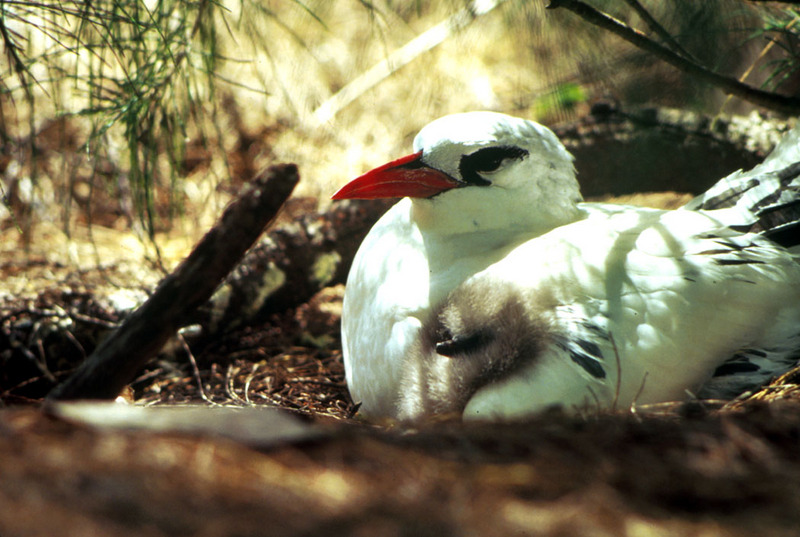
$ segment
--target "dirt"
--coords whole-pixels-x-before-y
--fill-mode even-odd
[[[0,532],[5,535],[596,535],[795,535],[800,511],[800,467],[796,455],[800,434],[800,410],[796,403],[752,405],[739,412],[704,411],[700,406],[681,407],[666,415],[604,415],[579,419],[553,414],[520,424],[472,426],[452,424],[419,431],[386,430],[348,421],[324,424],[325,435],[315,440],[258,450],[212,436],[101,430],[64,423],[33,408],[0,411]]]
[[[630,409],[624,412],[576,417],[553,412],[522,423],[484,425],[440,423],[412,430],[389,424],[361,423],[346,389],[338,334],[342,287],[327,289],[305,305],[197,348],[190,335],[174,341],[133,383],[126,398],[140,405],[277,406],[315,428],[313,437],[260,448],[209,433],[133,430],[82,425],[52,416],[41,403],[49,385],[46,373],[60,378],[63,362],[39,361],[31,378],[3,388],[4,407],[0,414],[0,535],[231,535],[754,535],[795,535],[800,516],[800,394],[795,373],[785,376],[752,396],[732,403],[691,402]],[[6,359],[25,344],[34,355],[66,357],[74,341],[54,341],[56,320],[91,323],[101,331],[116,320],[101,302],[72,281],[41,292],[35,300],[3,306],[3,335],[18,344],[4,345]]]

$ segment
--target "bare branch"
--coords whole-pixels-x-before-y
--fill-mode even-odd
[[[676,41],[673,37],[641,4],[638,0],[625,0],[631,7],[659,38],[670,47],[673,51],[689,60],[699,63],[691,54]]]
[[[576,14],[588,22],[612,32],[640,48],[681,70],[718,87],[727,94],[734,95],[757,105],[791,115],[800,114],[800,99],[782,95],[752,87],[733,78],[711,71],[696,63],[682,57],[660,44],[652,40],[640,31],[578,0],[551,0],[548,9],[564,8]]]

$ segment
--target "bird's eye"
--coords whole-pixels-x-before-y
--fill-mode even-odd
[[[439,335],[439,341],[436,342],[435,347],[437,353],[443,356],[454,357],[470,352],[474,352],[479,350],[493,340],[492,334],[483,330],[473,333],[452,335],[448,329],[444,333]]]
[[[497,170],[506,159],[521,159],[528,155],[528,151],[516,146],[494,146],[480,149],[468,155],[462,155],[459,165],[459,171],[464,181],[470,184],[480,186],[486,186],[492,183],[481,176],[480,173],[492,172]]]

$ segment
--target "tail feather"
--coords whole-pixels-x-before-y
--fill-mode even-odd
[[[688,210],[715,210],[729,226],[739,231],[758,233],[789,249],[800,249],[800,124],[791,130],[762,164],[747,172],[737,171],[719,181],[708,190],[688,203],[684,208]]]
[[[722,221],[732,228],[743,233],[757,233],[788,249],[800,259],[800,123],[789,132],[762,164],[747,172],[738,171],[721,180],[704,193],[688,203],[684,209],[715,211]],[[731,398],[744,391],[759,387],[773,377],[782,373],[795,366],[800,358],[800,332],[795,332],[778,348],[744,349],[718,367],[713,376],[702,388],[698,395],[704,398]]]

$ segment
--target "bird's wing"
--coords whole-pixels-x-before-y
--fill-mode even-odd
[[[515,397],[536,397],[552,392],[541,379],[546,366],[549,385],[572,378],[580,390],[592,389],[588,397],[607,407],[615,400],[622,405],[680,398],[687,387],[699,387],[722,364],[742,349],[787,345],[800,324],[800,267],[785,250],[754,234],[739,234],[707,214],[695,212],[609,209],[604,217],[604,207],[595,206],[588,219],[560,228],[520,246],[502,260],[472,278],[488,278],[498,285],[513,284],[523,296],[546,293],[555,303],[554,332],[561,335],[552,347],[551,356],[537,362],[532,370],[506,382]],[[506,389],[498,386],[483,388],[484,395]],[[583,349],[586,360],[576,359],[576,349]],[[547,401],[531,400],[531,404],[546,406]]]
[[[407,200],[403,200],[383,216],[366,237],[354,259],[345,292],[342,319],[342,343],[348,387],[355,402],[360,403],[367,414],[390,415],[394,405],[394,388],[400,380],[403,350],[416,335],[420,326],[418,311],[427,308],[428,270],[423,248],[408,221]]]

